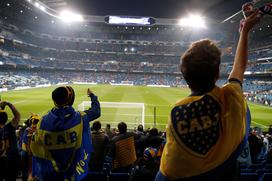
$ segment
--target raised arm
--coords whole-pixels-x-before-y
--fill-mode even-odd
[[[87,90],[87,94],[91,99],[91,108],[87,110],[83,111],[87,114],[85,115],[87,120],[91,121],[96,119],[100,117],[101,113],[100,104],[96,95],[89,89]]]
[[[232,70],[229,76],[229,79],[238,79],[241,83],[243,82],[244,74],[245,71],[247,66],[248,58],[248,36],[250,31],[259,20],[258,14],[258,10],[251,15],[245,19],[243,26],[242,30],[241,28],[240,36],[237,47]]]
[[[12,126],[16,128],[18,126],[20,119],[20,114],[13,104],[9,103],[11,102],[6,102],[5,100],[4,105],[7,106],[8,106],[11,110],[13,114],[13,118],[11,122]]]

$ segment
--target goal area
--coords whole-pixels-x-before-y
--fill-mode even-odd
[[[140,124],[145,125],[145,105],[144,103],[124,102],[100,102],[101,110],[101,117],[97,119],[101,122],[103,128],[107,125],[105,124],[109,124],[113,127],[117,127],[118,123],[121,122],[125,122],[127,125],[128,129],[133,129],[139,125]],[[82,103],[78,105],[78,110],[81,111],[87,110],[91,106],[91,102],[89,101],[83,101]]]

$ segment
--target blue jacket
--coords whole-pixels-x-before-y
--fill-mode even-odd
[[[54,108],[46,115],[42,119],[37,126],[37,130],[33,136],[31,143],[31,149],[33,153],[33,176],[37,177],[41,180],[81,180],[86,176],[88,169],[88,163],[90,156],[90,154],[93,150],[91,138],[89,122],[99,117],[100,117],[100,105],[96,95],[91,94],[91,108],[82,112],[77,112],[70,106],[58,108]]]

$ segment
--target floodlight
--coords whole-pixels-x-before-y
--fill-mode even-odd
[[[38,8],[40,7],[40,4],[37,2],[36,1],[34,5]]]
[[[38,7],[41,9],[39,10],[45,11],[47,9],[43,6]]]
[[[204,18],[199,15],[189,15],[188,17],[180,19],[179,24],[180,26],[184,26],[196,28],[206,28],[206,24],[205,23]]]
[[[65,10],[61,12],[59,16],[59,18],[63,21],[68,23],[73,22],[82,22],[83,20],[83,16],[79,14],[77,14],[68,10]]]

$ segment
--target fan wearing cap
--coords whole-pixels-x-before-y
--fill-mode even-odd
[[[18,165],[19,159],[18,161],[19,156],[17,144],[16,133],[16,129],[18,125],[20,118],[20,114],[17,110],[14,105],[9,102],[4,101],[0,101],[0,154],[0,180],[13,180],[15,181],[17,176],[18,170]],[[5,110],[6,105],[7,106],[8,106],[12,112],[13,116],[12,120],[8,123],[8,115]]]
[[[55,105],[55,107],[51,110],[38,122],[36,131],[33,135],[30,146],[33,156],[33,161],[32,174],[39,180],[48,180],[52,181],[57,180],[82,180],[87,174],[89,157],[90,159],[90,154],[93,150],[91,138],[89,122],[100,117],[100,104],[96,95],[89,89],[87,90],[87,94],[91,99],[91,107],[83,112],[75,111],[72,106],[75,99],[75,93],[72,87],[68,86],[56,88],[52,93],[52,99]]]
[[[33,134],[36,130],[37,125],[40,120],[40,118],[37,114],[31,113],[30,117],[29,118],[26,122],[28,122],[29,126],[25,129],[22,138],[22,149],[23,167],[23,180],[33,180],[32,173],[32,153],[30,147],[31,139],[33,135]]]
[[[139,180],[143,181],[147,181],[154,180],[156,176],[156,174],[159,169],[160,162],[159,161],[157,158],[158,154],[158,152],[157,148],[149,147],[143,151],[143,157],[141,157],[137,160],[135,169],[132,173],[130,181],[139,181]]]

